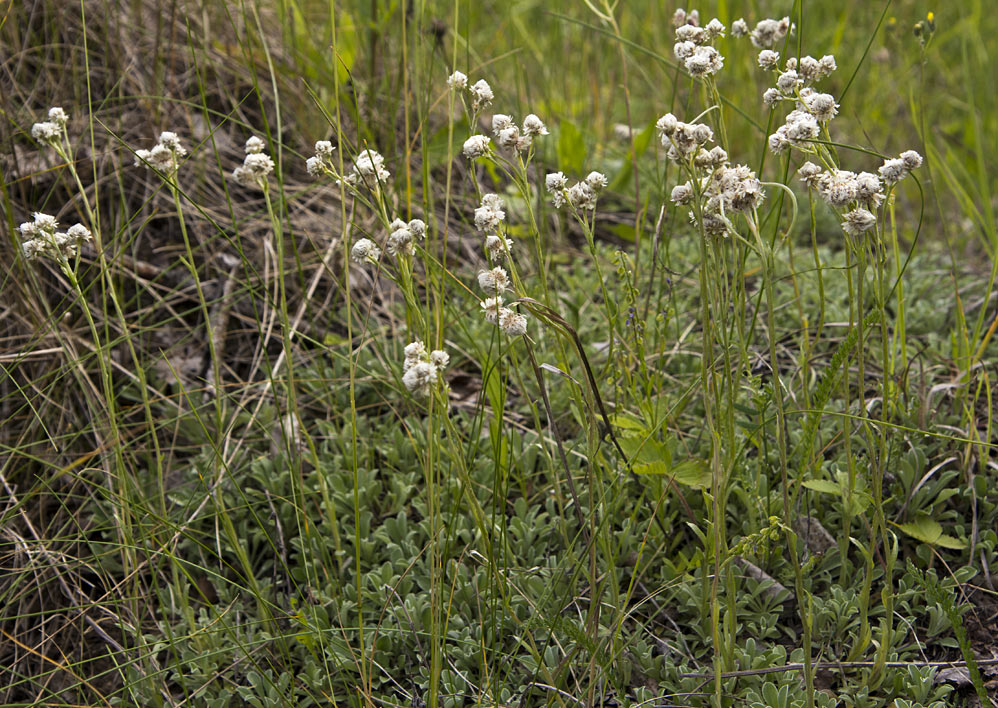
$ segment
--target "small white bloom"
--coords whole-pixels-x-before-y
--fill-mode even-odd
[[[674,44],[674,53],[677,59],[684,60],[692,56],[697,47],[693,42],[687,41],[681,41]]]
[[[329,140],[321,140],[316,142],[314,148],[316,156],[321,159],[331,159],[335,148]]]
[[[487,321],[493,324],[497,324],[500,310],[503,309],[503,299],[500,295],[487,298],[479,304]]]
[[[749,31],[747,24],[744,19],[740,18],[732,23],[731,30],[731,35],[738,38],[746,36]]]
[[[564,190],[567,186],[567,178],[560,170],[559,172],[549,173],[546,176],[545,184],[548,192],[556,193]]]
[[[706,25],[705,29],[712,39],[713,38],[723,37],[725,33],[725,26],[717,18],[714,18]]]
[[[245,142],[245,152],[248,154],[262,153],[265,148],[265,144],[263,140],[257,136],[252,136]]]
[[[861,172],[856,177],[856,195],[858,200],[873,208],[879,207],[885,197],[879,177],[873,173],[865,172]]]
[[[416,363],[427,359],[427,352],[425,346],[422,341],[418,339],[405,346],[404,351],[405,361],[403,365],[403,370],[406,371]]]
[[[449,365],[450,359],[449,355],[446,351],[440,350],[433,350],[429,356],[429,362],[437,369],[438,373]]]
[[[549,131],[539,117],[534,114],[529,114],[524,118],[523,125],[523,131],[526,135],[533,136],[545,136],[549,134]]]
[[[516,148],[520,142],[520,130],[516,125],[510,124],[509,126],[499,131],[496,135],[496,140],[500,147],[507,148]]]
[[[175,154],[178,158],[186,156],[187,152],[183,147],[180,142],[179,136],[175,132],[169,131],[165,131],[160,134],[159,141],[161,145]]]
[[[468,84],[468,79],[467,75],[460,71],[455,71],[447,78],[447,86],[453,90],[460,90],[466,88]]]
[[[507,272],[501,267],[496,267],[490,270],[483,270],[478,273],[478,281],[480,288],[484,291],[493,295],[501,295],[509,287],[509,281]]]
[[[66,127],[68,120],[68,116],[62,107],[51,107],[48,112],[48,120],[62,128]]]
[[[386,243],[386,250],[389,255],[396,256],[401,253],[410,255],[414,253],[413,236],[407,225],[404,222],[398,221],[393,226],[391,233]]]
[[[687,24],[685,24],[675,29],[675,39],[680,42],[690,42],[699,45],[705,43],[709,38],[708,33],[706,29]]]
[[[608,183],[607,177],[603,174],[596,171],[591,171],[584,181],[595,191],[598,192],[607,187]]]
[[[674,133],[678,125],[678,120],[673,114],[668,113],[659,118],[656,124],[656,128],[663,138],[670,136]]]
[[[58,141],[61,135],[60,128],[55,122],[47,121],[36,123],[32,127],[31,134],[36,141],[52,143]]]
[[[597,193],[587,182],[583,181],[576,184],[567,190],[566,197],[569,204],[576,209],[587,210],[595,210],[597,201]]]
[[[473,135],[466,140],[463,146],[463,153],[468,159],[473,159],[487,155],[489,151],[490,141],[488,136],[477,134],[479,135]]]
[[[702,77],[715,74],[723,67],[723,58],[715,48],[710,46],[701,46],[696,48],[692,55],[685,59],[685,67],[694,77]]]
[[[777,88],[768,88],[763,95],[763,101],[764,105],[772,109],[777,105],[782,98],[782,95]]]
[[[835,170],[831,172],[824,172],[819,178],[819,192],[833,207],[844,208],[857,199],[857,181],[855,172],[844,170]]]
[[[238,183],[247,187],[257,187],[262,189],[266,182],[267,176],[274,171],[274,162],[268,155],[261,153],[248,153],[244,159],[244,163],[233,171],[233,176]]]
[[[917,152],[913,150],[907,150],[909,151],[902,152],[899,157],[901,160],[906,170],[910,171],[919,168],[923,161],[922,156]]]
[[[630,140],[633,132],[630,126],[624,123],[615,123],[613,126],[614,137],[625,142]]]
[[[778,41],[783,39],[786,35],[790,27],[789,18],[784,18],[780,22],[772,19],[765,19],[756,24],[756,28],[750,33],[750,38],[754,46],[758,48],[771,48]]]
[[[705,124],[696,124],[693,130],[693,136],[696,142],[701,145],[713,141],[713,133],[711,127]]]
[[[313,156],[306,160],[306,168],[309,175],[313,177],[321,177],[324,173],[324,167],[323,160],[317,156]]]
[[[426,232],[426,223],[420,219],[413,219],[408,222],[408,228],[415,239],[423,240]]]
[[[779,90],[785,95],[792,94],[800,83],[800,79],[796,71],[792,69],[788,69],[779,76],[776,85]]]
[[[768,70],[776,68],[779,63],[779,53],[769,49],[763,49],[758,56],[758,63],[761,68]]]
[[[876,218],[872,213],[865,209],[860,208],[851,211],[846,214],[842,227],[845,232],[853,236],[858,236],[872,229],[876,226]]]
[[[78,243],[80,243],[92,240],[92,235],[89,229],[88,229],[83,225],[78,223],[68,229],[67,235]]]
[[[527,321],[525,316],[517,313],[510,309],[505,307],[500,309],[498,317],[498,324],[502,332],[510,337],[515,337],[522,336],[526,333]]]
[[[481,206],[475,209],[475,222],[478,230],[488,232],[493,232],[497,230],[500,224],[505,218],[504,205],[502,200],[497,194],[487,194],[483,196]]]
[[[820,73],[821,77],[829,75],[837,69],[835,58],[831,55],[824,55],[819,61]]]
[[[505,254],[509,252],[513,245],[511,240],[496,234],[489,234],[485,240],[485,250],[493,261]]]
[[[832,95],[825,93],[810,93],[806,99],[802,98],[802,102],[808,112],[821,122],[826,122],[832,119],[838,112],[838,105],[835,101]]]
[[[432,385],[436,383],[437,379],[437,369],[430,362],[424,361],[417,362],[404,373],[402,379],[404,385],[412,394],[422,397],[428,396]]]
[[[501,131],[514,127],[513,120],[511,116],[504,114],[494,114],[492,118],[492,129],[494,135],[499,136]]]
[[[802,164],[798,170],[798,176],[809,188],[817,188],[818,184],[817,180],[822,171],[821,167],[809,161]]]
[[[677,204],[682,205],[688,204],[692,201],[693,195],[693,189],[689,183],[685,183],[674,187],[671,193],[671,200]]]
[[[884,184],[891,186],[895,184],[907,175],[907,170],[902,159],[898,158],[885,160],[883,165],[879,169],[879,175]]]
[[[471,86],[470,90],[473,99],[472,106],[475,111],[492,103],[494,96],[493,91],[488,83],[483,78]]]
[[[362,238],[357,241],[351,250],[351,257],[357,264],[377,264],[380,258],[381,254],[380,248],[372,241],[366,238]]]

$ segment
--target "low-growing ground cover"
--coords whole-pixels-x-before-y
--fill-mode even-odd
[[[713,3],[698,9],[588,2],[572,8],[468,3],[84,3],[11,4],[3,18],[3,350],[0,354],[0,558],[0,697],[5,705],[896,706],[989,705],[998,681],[994,395],[996,306],[994,19],[981,2],[937,16],[914,3]]]

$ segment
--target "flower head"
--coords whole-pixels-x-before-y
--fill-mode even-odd
[[[351,259],[360,264],[377,264],[381,256],[381,250],[374,242],[366,238],[362,238],[357,241],[351,250]]]
[[[174,176],[179,168],[180,160],[187,155],[187,151],[183,147],[177,134],[170,131],[165,131],[160,134],[158,143],[149,150],[140,149],[135,152],[135,165],[151,167],[170,177]]]
[[[483,78],[471,86],[470,90],[472,97],[472,108],[476,111],[491,104],[494,97],[493,91],[489,85]]]
[[[506,270],[501,267],[496,267],[489,270],[483,270],[478,273],[478,283],[482,290],[493,295],[501,295],[509,286],[509,279]]]
[[[76,256],[82,243],[92,241],[92,233],[80,223],[69,228],[67,232],[57,232],[58,224],[53,216],[37,212],[33,216],[33,221],[20,224],[19,231],[22,238],[21,249],[26,259],[30,260],[45,256],[61,261]]]
[[[751,33],[750,38],[754,46],[758,48],[771,48],[779,41],[785,38],[786,34],[790,31],[792,26],[787,16],[781,20],[765,19],[759,22]]]
[[[467,87],[468,83],[468,79],[467,75],[460,71],[455,71],[447,78],[447,84],[450,89],[455,90],[461,90]]]
[[[498,296],[488,297],[479,304],[487,321],[493,324],[497,324],[500,310],[503,309],[503,297]]]
[[[68,116],[62,107],[51,107],[48,112],[48,120],[56,125],[60,128],[65,128],[68,123]]]
[[[475,220],[476,226],[479,231],[490,232],[494,232],[498,230],[500,224],[505,218],[505,213],[503,209],[504,204],[502,199],[497,194],[487,194],[483,196],[481,204],[475,211]]]
[[[485,135],[477,134],[469,137],[465,142],[463,146],[463,153],[468,159],[473,159],[487,155],[489,151],[490,143],[490,139]]]
[[[503,333],[510,337],[522,336],[526,333],[527,323],[526,317],[508,308],[504,307],[500,309],[498,317],[498,326]]]
[[[845,214],[845,220],[842,224],[842,227],[845,232],[853,236],[858,236],[872,229],[876,226],[876,218],[871,212],[860,207]]]
[[[524,118],[523,125],[523,133],[529,136],[545,136],[549,134],[549,131],[539,117],[534,114],[529,114]]]
[[[264,189],[267,184],[267,178],[274,170],[274,162],[269,156],[261,152],[249,152],[245,155],[244,163],[233,170],[233,177],[241,185],[246,187]]]

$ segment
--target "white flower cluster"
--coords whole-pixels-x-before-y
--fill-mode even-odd
[[[526,317],[503,305],[502,294],[512,286],[507,272],[504,268],[497,266],[487,270],[481,270],[478,275],[478,285],[488,296],[480,304],[487,321],[497,325],[503,333],[511,337],[521,336],[526,333],[527,322]],[[486,232],[485,249],[490,261],[495,261],[504,256],[510,257],[511,241],[500,233],[500,227],[505,218],[502,199],[496,194],[487,194],[483,196],[481,205],[476,209],[475,216],[476,225],[479,230]]]
[[[787,60],[785,70],[777,77],[776,87],[768,89],[763,96],[764,103],[772,109],[783,100],[795,101],[797,107],[786,116],[785,123],[768,139],[769,149],[777,154],[792,146],[809,152],[813,148],[809,143],[819,136],[822,127],[838,114],[838,105],[831,94],[817,92],[809,85],[832,73],[837,68],[834,56],[826,55],[819,60],[809,56],[797,61],[794,57]],[[763,50],[759,56],[760,66],[778,71],[779,54],[770,50]]]
[[[794,25],[791,24],[789,17],[785,17],[780,20],[768,19],[761,20],[752,31],[749,36],[751,41],[754,46],[761,49],[766,48],[771,48],[779,42],[785,39],[788,33],[794,32]],[[743,19],[740,24],[745,27]]]
[[[724,36],[726,27],[715,17],[704,27],[698,26],[699,16],[695,10],[687,14],[681,9],[674,14],[675,38],[674,53],[677,59],[681,61],[692,76],[702,78],[715,74],[723,67],[724,58],[712,44],[717,38]]]
[[[693,180],[676,186],[671,193],[671,200],[680,205],[689,205],[698,199],[702,204],[703,226],[706,234],[723,235],[730,227],[729,213],[751,212],[760,206],[766,195],[754,172],[745,165],[729,166],[727,152],[718,145],[708,150],[706,145],[714,140],[710,126],[681,122],[671,112],[661,117],[656,124],[663,145],[668,147],[668,158],[682,163],[691,174],[703,175],[696,184]],[[696,221],[696,211],[690,210],[690,220]]]
[[[415,253],[414,241],[425,239],[426,224],[421,219],[412,219],[408,223],[396,218],[389,226],[390,233],[385,245],[385,251],[394,257],[400,254],[411,255]]]
[[[596,171],[590,172],[588,176],[571,187],[568,187],[568,180],[561,171],[547,174],[545,182],[547,191],[552,195],[552,202],[556,209],[567,203],[575,210],[595,210],[600,193],[607,187],[608,181],[605,175]]]
[[[494,93],[487,81],[482,79],[469,86],[469,79],[465,73],[458,71],[454,71],[447,80],[447,84],[450,89],[459,92],[467,90],[472,100],[472,108],[476,113],[483,108],[491,104],[494,98]]]
[[[526,152],[531,146],[534,137],[548,135],[549,131],[539,117],[533,114],[527,115],[524,120],[522,129],[516,125],[511,116],[503,114],[495,114],[492,119],[492,125],[493,133],[499,146],[504,148],[511,149],[521,152]]]
[[[265,189],[267,185],[267,178],[273,171],[275,166],[271,157],[264,153],[265,144],[263,140],[255,135],[246,140],[245,149],[246,154],[243,165],[236,167],[233,173],[234,179],[243,186],[253,188]]]
[[[187,155],[187,151],[183,148],[176,133],[169,131],[165,131],[160,134],[159,141],[151,150],[140,149],[135,152],[135,166],[141,166],[150,167],[168,176],[174,176],[179,168],[180,160]]]
[[[322,176],[334,174],[334,166],[332,160],[335,148],[329,140],[321,140],[314,143],[315,155],[306,160],[306,168],[308,172],[312,177],[317,178]]]
[[[22,239],[21,247],[25,258],[30,260],[45,256],[51,257],[57,260],[64,260],[76,256],[81,243],[92,240],[91,231],[81,224],[76,224],[64,232],[57,231],[58,223],[54,217],[41,213],[34,213],[32,222],[27,222],[20,225],[19,229]]]
[[[671,113],[667,113],[657,121],[656,126],[662,145],[667,148],[667,156],[669,160],[691,163],[701,152],[705,152],[704,145],[713,141],[713,131],[707,124],[687,123],[680,121]]]
[[[342,181],[347,185],[354,186],[365,185],[373,189],[386,182],[391,178],[391,174],[384,166],[384,159],[381,154],[366,147],[357,157],[354,162],[350,173],[345,176]],[[319,152],[317,148],[317,157]]]
[[[62,134],[65,129],[68,122],[68,116],[61,107],[51,107],[48,112],[48,120],[43,122],[34,123],[31,129],[31,135],[35,140],[55,146],[60,142]]]
[[[500,226],[505,218],[504,203],[501,197],[495,194],[485,194],[482,198],[481,205],[475,209],[475,222],[477,230],[489,233],[498,232]]]
[[[404,352],[405,356],[402,381],[407,390],[419,397],[427,397],[430,393],[432,388],[438,381],[441,373],[449,364],[449,355],[444,350],[435,350],[429,353],[422,341],[416,340],[405,347]]]
[[[876,218],[873,213],[886,198],[885,189],[892,186],[922,164],[922,158],[917,152],[910,150],[903,153],[898,157],[886,160],[879,170],[879,175],[868,172],[857,173],[841,169],[825,170],[810,161],[805,163],[798,169],[798,175],[803,182],[829,204],[839,210],[846,210],[842,227],[845,232],[856,237],[876,227]]]

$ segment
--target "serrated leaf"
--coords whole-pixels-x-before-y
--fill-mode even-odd
[[[902,524],[897,524],[897,527],[905,533],[917,540],[927,543],[936,544],[942,535],[942,529],[939,523],[930,517],[923,515],[919,515],[913,522]]]
[[[946,534],[941,534],[934,544],[938,546],[954,550],[964,550],[967,546],[966,541]]]

